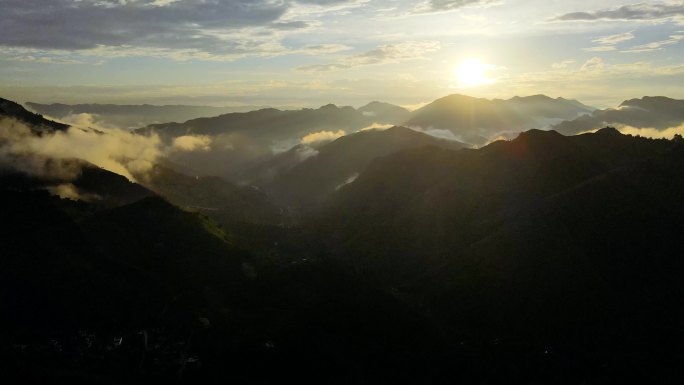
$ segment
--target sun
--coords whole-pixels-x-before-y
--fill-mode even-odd
[[[492,84],[494,81],[487,76],[487,72],[493,68],[493,66],[485,63],[477,59],[468,59],[463,61],[454,69],[454,73],[459,86],[466,87],[474,87],[483,85]]]

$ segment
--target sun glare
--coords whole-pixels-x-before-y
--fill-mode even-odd
[[[494,81],[487,76],[487,72],[493,68],[493,66],[485,63],[477,59],[468,59],[461,62],[454,70],[455,75],[459,86],[466,87],[474,87],[493,83]]]

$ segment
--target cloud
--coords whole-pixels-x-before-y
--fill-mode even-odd
[[[498,2],[491,0],[426,0],[418,4],[414,9],[414,13],[436,13],[449,12],[468,7],[476,7],[489,6]]]
[[[406,109],[410,111],[414,111],[419,109],[431,103],[432,102],[420,102],[418,103],[401,105],[401,107]]]
[[[286,47],[281,44],[285,34],[310,29],[316,25],[315,21],[297,19],[299,14],[293,10],[305,5],[315,7],[320,13],[358,4],[362,1],[226,0],[217,1],[193,0],[5,0],[0,13],[0,47],[32,50],[27,55],[14,56],[13,60],[71,64],[83,63],[79,57],[97,56],[104,57],[139,56],[163,57],[179,60],[233,60],[247,55],[317,54],[321,52],[338,52],[343,46],[336,44],[322,44],[299,47]]]
[[[593,47],[585,48],[582,50],[589,52],[604,52],[615,51],[616,49],[616,47],[612,46],[596,46],[598,47]]]
[[[316,72],[339,70],[354,68],[363,66],[393,63],[409,60],[424,59],[424,54],[436,51],[440,49],[440,43],[435,41],[409,41],[401,43],[382,45],[372,50],[359,54],[346,57],[341,59],[336,63],[305,66],[296,68],[301,71]]]
[[[664,129],[652,128],[640,128],[627,125],[611,124],[615,126],[621,134],[645,137],[656,139],[672,139],[676,135],[680,135],[684,136],[684,125],[675,126]],[[598,128],[578,133],[577,135],[588,133],[593,133],[599,130]]]
[[[616,45],[620,43],[634,39],[634,33],[630,32],[623,33],[601,37],[591,41],[600,45],[595,47],[585,48],[584,51],[593,52],[605,52],[612,51],[616,50]]]
[[[212,45],[219,43],[221,39],[212,35],[209,31],[224,31],[247,27],[268,25],[277,22],[288,8],[288,2],[278,2],[262,0],[242,0],[214,1],[192,0],[167,2],[162,5],[149,0],[118,1],[114,0],[10,0],[4,2],[0,23],[3,27],[0,43],[5,45],[40,48],[75,49],[95,48],[100,45],[115,46],[134,44],[143,46],[180,48],[196,47],[199,43]]]
[[[374,130],[378,130],[380,131],[388,129],[394,126],[395,125],[390,124],[386,124],[374,123],[370,125],[365,127],[358,130],[358,132]]]
[[[441,139],[452,141],[464,142],[463,138],[454,134],[451,130],[445,129],[438,129],[431,127],[425,128],[415,126],[409,127],[413,130],[419,132]]]
[[[684,135],[684,124],[679,126],[671,127],[663,130],[654,128],[640,128],[629,126],[621,126],[617,127],[621,133],[635,136],[638,135],[643,137],[672,139],[676,135]]]
[[[581,68],[581,71],[593,71],[602,69],[606,66],[604,62],[601,58],[597,57],[593,57],[584,63]]]
[[[628,32],[624,33],[618,34],[601,37],[591,41],[603,45],[615,45],[619,43],[631,40],[635,38],[633,32]]]
[[[684,64],[676,64],[664,66],[654,66],[649,62],[640,62],[611,64],[598,57],[593,57],[585,62],[579,71],[568,71],[561,73],[550,72],[545,75],[541,74],[528,74],[527,77],[552,78],[554,79],[540,79],[543,80],[551,80],[562,81],[575,79],[576,81],[614,78],[635,77],[670,76],[684,74]]]
[[[297,146],[295,151],[299,162],[304,161],[304,160],[314,156],[318,155],[319,151],[307,145],[299,145],[301,146]]]
[[[330,131],[322,131],[308,134],[301,139],[301,144],[310,144],[323,141],[331,141],[339,138],[346,135],[346,133],[344,130],[340,130],[336,132]]]
[[[568,68],[568,66],[575,63],[575,60],[566,60],[561,62],[553,63],[551,66],[551,68],[556,69],[561,69]]]
[[[81,113],[77,114],[71,114],[61,118],[46,117],[49,119],[62,122],[71,126],[90,128],[99,129],[106,129],[117,128],[117,127],[108,125],[101,119],[99,115],[95,114],[85,113]]]
[[[360,173],[354,173],[354,174],[350,176],[343,182],[335,187],[334,191],[338,191],[345,186],[350,184],[352,183],[358,178],[359,174]]]
[[[684,14],[684,2],[678,0],[677,2],[657,3],[643,3],[631,4],[613,8],[602,9],[597,11],[581,12],[574,12],[561,15],[554,18],[553,21],[656,21],[671,20],[680,21]]]
[[[102,131],[73,127],[64,132],[60,131],[40,136],[33,135],[29,127],[12,119],[2,119],[0,123],[0,165],[16,169],[32,175],[47,177],[58,176],[68,181],[79,175],[80,165],[72,160],[79,159],[134,180],[133,174],[143,174],[150,170],[157,159],[163,155],[163,147],[158,135],[143,136],[116,129],[106,129]]]
[[[56,195],[64,199],[79,200],[90,202],[93,201],[101,200],[101,197],[95,194],[81,193],[78,188],[71,183],[63,183],[61,184],[47,187],[47,189],[52,195]]]
[[[202,135],[194,136],[187,135],[174,138],[172,144],[172,149],[180,151],[209,151],[212,140],[209,136]]]
[[[652,51],[661,50],[664,46],[677,44],[684,39],[684,35],[671,35],[668,39],[635,46],[628,48],[630,49],[620,51],[626,53],[632,53],[647,52]]]

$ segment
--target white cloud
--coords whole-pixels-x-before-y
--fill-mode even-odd
[[[78,200],[87,201],[89,202],[94,201],[101,200],[101,197],[95,194],[82,193],[76,186],[71,183],[63,183],[58,185],[50,186],[46,189],[53,195],[59,196],[64,199]]]
[[[652,22],[660,22],[666,20],[670,20],[681,23],[684,12],[684,1],[667,1],[669,2],[647,3],[639,3],[624,5],[613,8],[606,8],[595,11],[581,11],[563,14],[551,20],[558,21],[582,21],[589,22],[612,21],[629,21]]]
[[[365,127],[358,130],[360,132],[365,131],[378,130],[380,131],[388,129],[394,126],[391,124],[386,124],[374,123],[370,125]]]
[[[628,48],[630,49],[620,51],[626,53],[634,53],[647,52],[652,51],[661,50],[664,46],[677,44],[684,39],[684,35],[671,35],[668,39],[635,46]]]
[[[602,37],[592,40],[592,42],[602,45],[615,45],[627,41],[634,39],[634,35],[633,32],[627,32],[625,33],[611,35]]]
[[[619,125],[613,124],[618,131],[623,134],[628,135],[638,136],[656,139],[672,139],[676,135],[684,136],[684,125],[670,127],[665,129],[649,128],[642,128],[625,125]],[[578,134],[593,133],[597,132],[600,129],[592,129],[594,130],[585,131]]]
[[[584,63],[581,68],[581,71],[593,71],[602,69],[606,66],[604,62],[601,58],[597,57],[593,57]]]
[[[591,41],[600,45],[598,46],[583,49],[584,51],[593,52],[602,52],[615,51],[618,44],[627,41],[634,39],[634,35],[633,32],[628,32],[619,34],[604,36]]]
[[[413,130],[419,132],[441,139],[453,141],[464,142],[463,138],[454,134],[451,130],[445,129],[437,129],[432,127],[424,128],[415,126],[417,127],[408,127]]]
[[[2,119],[0,124],[0,163],[33,175],[50,176],[55,173],[68,179],[78,176],[78,167],[73,165],[64,170],[55,170],[51,168],[54,164],[69,165],[68,160],[81,159],[100,167],[134,180],[133,174],[143,174],[150,170],[155,162],[163,155],[162,143],[157,135],[143,136],[116,129],[101,129],[97,131],[85,128],[73,127],[63,132],[47,133],[40,136],[33,135],[29,127],[12,119]]]
[[[331,131],[322,131],[308,134],[301,139],[301,144],[310,144],[323,141],[331,141],[346,135],[346,132],[343,130],[338,130],[337,132]]]
[[[564,60],[566,61],[557,62],[552,64],[551,67],[551,68],[556,69],[561,69],[568,68],[570,65],[575,63],[575,60]]]
[[[617,127],[620,132],[624,134],[634,135],[634,136],[638,135],[643,137],[672,139],[676,135],[684,135],[684,125],[679,125],[681,126],[671,127],[663,130],[659,130],[654,128],[640,128],[628,126],[623,126]]]
[[[414,13],[422,14],[425,13],[438,13],[451,12],[465,8],[482,7],[487,7],[492,5],[499,4],[499,2],[494,0],[424,0],[417,4],[413,10]]]
[[[173,138],[172,149],[180,151],[209,151],[212,140],[209,136],[203,135],[194,136],[188,135]]]
[[[352,183],[358,178],[359,174],[360,173],[355,173],[350,176],[343,182],[340,184],[336,186],[334,190],[337,191],[346,186]]]
[[[319,151],[307,145],[301,145],[296,148],[296,154],[300,162],[311,157],[318,155]]]
[[[596,46],[598,47],[593,47],[585,48],[582,50],[589,52],[604,52],[615,51],[616,49],[616,47],[612,46]]]
[[[359,54],[342,58],[335,63],[305,66],[296,68],[301,71],[317,72],[338,70],[354,68],[363,66],[396,63],[408,60],[425,59],[425,54],[440,50],[440,43],[435,41],[407,41],[402,43],[382,45],[373,50]]]

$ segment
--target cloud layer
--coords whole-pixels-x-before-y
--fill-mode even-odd
[[[54,161],[80,159],[134,180],[132,173],[145,173],[151,168],[156,160],[163,154],[161,140],[156,136],[142,136],[119,130],[96,131],[71,127],[68,131],[38,136],[33,135],[29,127],[13,120],[3,118],[0,122],[0,163],[30,174],[40,176],[49,176],[55,173],[54,169],[45,170]],[[56,173],[67,180],[74,177],[74,169]]]
[[[562,21],[656,21],[668,19],[673,19],[681,21],[684,16],[684,2],[678,1],[679,2],[657,3],[650,4],[646,3],[639,3],[626,5],[614,8],[604,9],[593,11],[572,12],[558,16],[553,20]]]
[[[135,180],[134,175],[145,175],[159,159],[174,152],[207,151],[211,142],[207,136],[183,136],[175,139],[171,146],[166,146],[157,135],[142,136],[124,130],[99,127],[95,129],[86,126],[78,127],[71,126],[68,130],[37,136],[32,133],[30,127],[13,119],[5,118],[0,120],[0,167],[12,169],[40,177],[58,177],[63,180],[72,180],[80,175],[80,165],[76,160],[83,160],[97,166],[126,177],[130,180]],[[82,121],[88,121],[87,114],[82,114]]]
[[[408,41],[403,43],[382,45],[372,50],[359,54],[342,58],[338,62],[334,63],[299,67],[298,69],[302,71],[329,71],[353,68],[364,66],[389,63],[395,63],[407,60],[424,59],[424,54],[436,51],[440,49],[440,43],[435,41]]]
[[[315,6],[318,10],[334,9],[352,4],[358,1],[314,0],[224,0],[218,1],[190,0],[5,0],[0,15],[0,43],[14,60],[52,62],[81,63],[77,60],[58,57],[59,52],[77,51],[84,55],[103,57],[134,56],[153,56],[179,59],[230,60],[250,54],[275,55],[294,52],[308,54],[335,51],[345,47],[338,44],[314,44],[297,47],[283,47],[282,40],[287,33],[305,30],[316,24],[310,20],[301,20],[296,10],[301,6]],[[41,51],[51,51],[58,56],[41,56]]]

